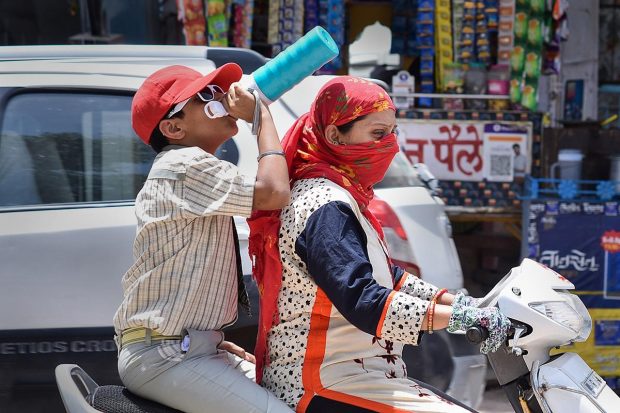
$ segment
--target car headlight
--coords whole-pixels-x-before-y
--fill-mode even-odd
[[[532,303],[528,304],[531,308],[575,332],[576,336],[571,341],[581,342],[586,340],[590,334],[592,326],[592,321],[586,307],[578,297],[568,292],[557,291],[565,301],[555,301]]]

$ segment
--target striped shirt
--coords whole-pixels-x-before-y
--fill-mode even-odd
[[[155,159],[147,180],[137,197],[135,207],[138,224],[133,250],[135,261],[123,277],[122,282],[124,298],[114,317],[114,324],[117,335],[126,328],[146,327],[165,335],[181,335],[186,327],[200,330],[219,329],[237,320],[237,269],[233,231],[233,215],[248,217],[251,213],[255,178],[241,175],[235,165],[221,160],[197,147],[167,146]]]

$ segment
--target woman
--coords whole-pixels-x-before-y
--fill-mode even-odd
[[[421,333],[448,327],[451,332],[477,324],[489,327],[490,336],[481,347],[482,352],[494,351],[505,340],[509,322],[496,308],[476,309],[474,299],[461,295],[454,296],[390,264],[380,224],[366,206],[373,197],[373,185],[381,180],[398,149],[395,133],[395,108],[388,95],[378,86],[362,79],[347,76],[334,78],[321,89],[308,114],[302,116],[287,133],[283,142],[292,182],[291,201],[280,213],[263,213],[250,219],[250,252],[255,258],[255,273],[261,293],[260,325],[256,351],[258,380],[298,412],[366,412],[370,411],[463,412],[467,409],[409,379],[402,358],[403,344],[418,344]]]

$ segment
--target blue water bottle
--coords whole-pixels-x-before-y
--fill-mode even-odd
[[[319,25],[311,30],[264,65],[251,74],[252,82],[246,86],[256,89],[264,103],[268,105],[276,100],[286,92],[339,54],[338,46],[328,32]]]

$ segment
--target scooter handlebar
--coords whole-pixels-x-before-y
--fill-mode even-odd
[[[489,337],[489,333],[486,327],[478,326],[472,326],[466,330],[466,337],[469,342],[475,344],[480,344]]]

